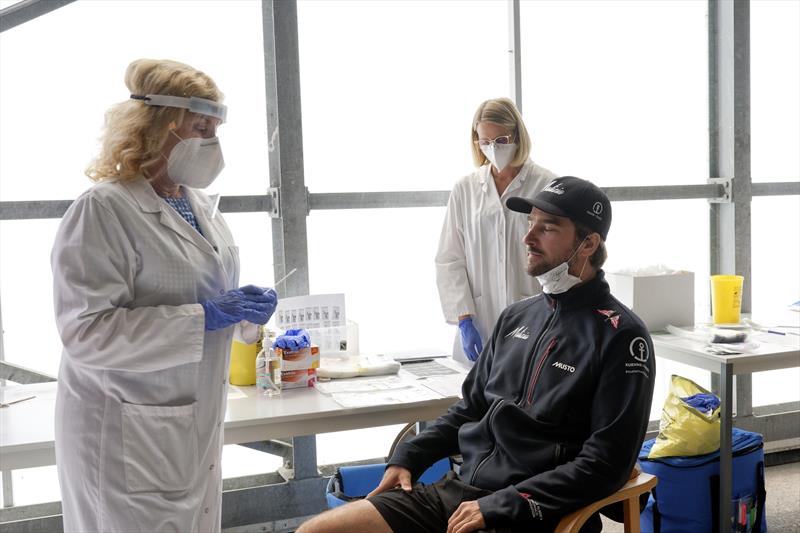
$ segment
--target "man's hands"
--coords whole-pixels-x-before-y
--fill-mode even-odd
[[[461,503],[454,513],[449,517],[448,524],[447,533],[469,533],[486,527],[485,521],[480,509],[477,501],[469,501]],[[387,468],[379,485],[371,492],[366,496],[368,498],[399,486],[403,490],[408,492],[412,491],[411,474],[409,470],[403,467],[392,465]]]
[[[454,513],[449,517],[448,524],[447,533],[467,533],[487,527],[485,521],[480,509],[477,501],[467,501],[461,503]]]
[[[411,479],[411,474],[409,470],[403,467],[392,465],[387,468],[380,483],[374,490],[367,495],[367,498],[395,488],[399,485],[404,491],[409,492],[412,490]]]

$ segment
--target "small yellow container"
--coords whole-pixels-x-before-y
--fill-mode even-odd
[[[735,275],[711,275],[712,312],[714,324],[737,324],[740,322],[741,302],[743,283],[743,276]]]
[[[230,359],[230,383],[233,385],[239,385],[244,386],[256,384],[255,360],[259,349],[259,343],[247,344],[233,340],[232,345]]]

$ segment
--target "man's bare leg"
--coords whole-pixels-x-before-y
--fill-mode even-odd
[[[296,533],[347,533],[358,532],[383,533],[392,533],[392,530],[374,506],[366,500],[359,500],[325,512],[302,524]]]

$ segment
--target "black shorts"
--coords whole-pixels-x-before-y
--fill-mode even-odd
[[[446,533],[448,519],[457,509],[462,502],[475,500],[493,492],[474,487],[459,480],[457,475],[452,471],[435,483],[430,485],[415,484],[411,493],[398,488],[368,498],[395,533]],[[514,529],[502,528],[479,529],[476,533],[514,533]]]

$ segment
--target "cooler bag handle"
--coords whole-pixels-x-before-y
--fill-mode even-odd
[[[757,471],[756,488],[756,498],[757,504],[756,515],[754,523],[753,530],[756,533],[760,533],[762,529],[763,514],[764,512],[766,496],[765,485],[765,472],[764,470],[765,466],[763,460],[757,464],[756,473]]]

